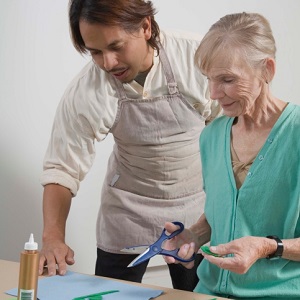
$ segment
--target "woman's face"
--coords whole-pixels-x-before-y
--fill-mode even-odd
[[[212,66],[206,75],[209,81],[210,96],[212,100],[217,100],[223,109],[224,114],[230,117],[234,117],[248,114],[249,116],[255,110],[255,106],[262,93],[263,84],[260,76],[260,72],[256,71],[251,68],[240,58],[236,58],[232,61],[220,58],[214,61]]]

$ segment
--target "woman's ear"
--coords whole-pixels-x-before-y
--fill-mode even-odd
[[[276,63],[274,59],[272,58],[266,58],[265,67],[265,79],[266,83],[267,83],[271,82],[275,74],[276,68]]]
[[[145,18],[144,19],[142,26],[144,36],[147,41],[151,38],[152,34],[151,25],[151,18],[150,16]]]

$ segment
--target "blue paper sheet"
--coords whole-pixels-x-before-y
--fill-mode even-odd
[[[112,290],[119,290],[119,292],[105,295],[103,296],[103,300],[146,300],[155,298],[162,294],[163,290],[157,290],[133,285],[95,276],[85,275],[69,271],[65,276],[56,276],[41,278],[38,282],[38,298],[41,300],[70,300],[74,298],[91,294]],[[6,291],[6,293],[13,296],[17,296],[18,290],[17,288]]]

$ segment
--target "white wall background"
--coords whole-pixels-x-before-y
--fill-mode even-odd
[[[32,231],[41,246],[42,225],[42,188],[38,182],[42,169],[42,161],[47,145],[56,108],[65,88],[70,81],[89,59],[81,57],[74,49],[69,38],[67,12],[68,0],[1,0],[0,21],[0,142],[0,259],[18,261],[20,252]],[[300,68],[299,20],[300,0],[212,0],[208,1],[198,0],[155,0],[154,3],[158,10],[156,18],[162,28],[187,30],[204,34],[212,24],[225,14],[244,11],[261,13],[267,17],[271,23],[278,47],[277,62],[277,73],[272,86],[275,95],[287,101],[300,104],[298,94],[300,78],[299,72]],[[67,227],[67,241],[75,251],[76,264],[72,269],[80,272],[93,273],[96,255],[95,236],[95,223],[101,187],[112,142],[111,137],[97,146],[98,152],[94,166],[82,184],[78,196],[74,199]]]

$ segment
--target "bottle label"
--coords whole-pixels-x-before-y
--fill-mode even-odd
[[[34,300],[34,290],[25,290],[21,289],[20,292],[20,300]]]

